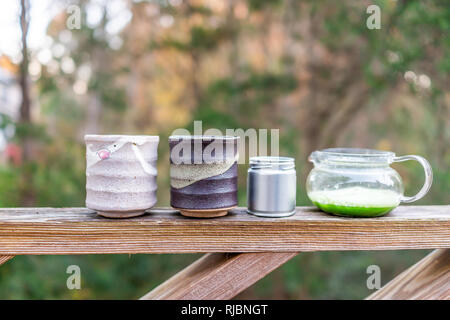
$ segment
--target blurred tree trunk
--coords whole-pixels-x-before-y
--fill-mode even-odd
[[[90,134],[95,134],[99,133],[100,129],[100,123],[102,111],[102,103],[100,95],[97,89],[96,91],[91,91],[88,96],[87,107],[86,120],[86,124],[85,133]],[[92,64],[92,70],[101,76],[103,74],[105,59],[101,48],[94,47],[91,54]]]
[[[22,60],[20,64],[19,83],[21,91],[21,97],[20,116],[19,121],[21,125],[28,128],[31,123],[31,106],[29,90],[28,68],[29,62],[27,42],[27,36],[29,28],[29,19],[28,12],[30,4],[28,0],[21,0],[21,5],[20,24],[22,36],[21,35],[22,53]],[[25,163],[30,159],[31,153],[31,142],[29,134],[25,131],[25,135],[22,137],[23,155],[23,159]]]
[[[101,97],[97,89],[96,91],[90,93],[88,98],[87,111],[87,115],[85,132],[89,134],[94,134],[99,133],[100,129],[101,118],[102,112],[102,102]],[[91,60],[92,70],[100,77],[98,81],[102,81],[101,77],[105,76],[105,71],[110,67],[107,60],[105,55],[104,48],[96,43],[92,43],[93,48],[91,52]],[[104,35],[106,33],[105,29],[108,21],[107,14],[106,6],[102,6],[102,19],[100,24],[98,28],[100,29]]]
[[[22,50],[22,60],[20,64],[19,83],[22,101],[20,107],[19,124],[23,129],[20,137],[23,150],[23,162],[25,166],[21,169],[20,194],[21,205],[26,206],[32,206],[34,202],[34,196],[31,182],[32,176],[31,167],[29,167],[29,162],[32,157],[32,138],[30,134],[30,129],[32,124],[31,117],[31,105],[29,89],[28,69],[29,61],[27,41],[27,37],[29,29],[29,12],[30,4],[28,0],[21,0],[20,5],[21,10],[20,17],[21,38]]]
[[[318,37],[317,13],[311,6],[309,9],[308,21],[308,27],[306,30],[305,37],[306,49],[308,62],[307,67],[307,71],[309,75],[307,105],[309,109],[308,116],[309,121],[307,122],[306,133],[306,154],[308,155],[318,144],[318,130],[322,125],[324,113],[323,107],[318,102],[319,87],[320,67],[319,69],[320,60],[315,51],[316,42]]]
[[[86,128],[86,134],[95,134],[99,133],[99,126],[101,111],[101,102],[98,93],[91,93],[88,98]]]
[[[235,18],[234,14],[235,4],[235,0],[229,0],[226,18],[226,25],[231,31],[230,46],[230,50],[228,60],[230,71],[230,75],[236,84],[242,79],[239,66],[239,54],[238,45],[239,47],[238,38],[238,31],[240,27],[239,22]],[[241,102],[241,95],[232,95],[230,101],[230,113],[234,115],[234,117],[239,118],[239,110]]]
[[[193,110],[195,110],[199,106],[202,96],[202,91],[200,85],[199,77],[198,77],[200,65],[200,56],[199,52],[195,49],[192,49],[191,54],[190,52],[192,70],[191,73],[191,86],[193,101]]]

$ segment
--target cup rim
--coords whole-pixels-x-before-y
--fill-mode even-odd
[[[85,141],[93,141],[110,142],[114,142],[121,139],[130,140],[128,141],[133,142],[134,140],[138,140],[142,141],[143,140],[147,142],[158,142],[159,140],[159,136],[153,135],[105,135],[91,134],[87,134],[83,137]]]
[[[190,140],[199,140],[203,141],[218,140],[237,140],[241,137],[237,136],[225,136],[205,135],[174,135],[169,137],[169,141]]]

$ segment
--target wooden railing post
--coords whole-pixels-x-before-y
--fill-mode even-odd
[[[12,256],[0,255],[0,265],[1,265],[13,258],[15,256]]]
[[[205,255],[145,295],[140,299],[156,299],[167,300],[171,299],[184,300],[215,299],[231,299],[263,277],[289,260],[298,253],[248,253],[234,254],[214,253]]]
[[[393,300],[397,299],[406,300],[425,300],[450,299],[450,249],[442,249],[434,251],[392,280],[382,288],[377,291],[368,297],[369,300]]]

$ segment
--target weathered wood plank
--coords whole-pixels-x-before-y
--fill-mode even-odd
[[[99,217],[93,212],[84,208],[42,208],[0,209],[0,255],[47,254],[160,253],[227,252],[284,252],[346,250],[434,249],[450,247],[450,206],[401,206],[385,217],[356,219],[331,216],[309,207],[299,207],[295,216],[276,219],[260,218],[246,214],[243,209],[237,209],[226,217],[210,219],[199,219],[187,218],[168,210],[151,210],[147,215],[136,218],[116,220]]]
[[[1,265],[13,258],[15,256],[4,256],[0,255],[0,265]]]
[[[168,300],[172,299],[181,300],[228,299],[232,298],[296,255],[296,253],[244,253],[240,254],[214,253],[212,254],[207,254],[172,277],[145,295],[140,299],[149,299]]]
[[[432,252],[419,262],[408,269],[392,280],[382,288],[371,295],[366,299],[371,300],[441,300],[450,300],[450,249],[440,249]]]

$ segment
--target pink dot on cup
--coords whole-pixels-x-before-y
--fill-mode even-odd
[[[104,160],[109,158],[110,156],[110,152],[107,150],[105,149],[103,149],[97,152],[97,153],[101,160]]]

